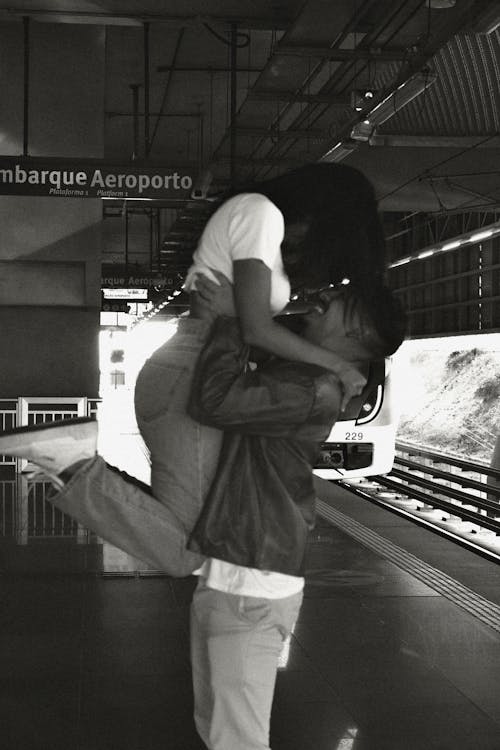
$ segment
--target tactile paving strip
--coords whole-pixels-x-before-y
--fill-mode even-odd
[[[341,512],[332,508],[317,497],[316,506],[318,514],[329,521],[358,541],[420,580],[451,601],[498,632],[500,632],[500,607],[432,566]]]

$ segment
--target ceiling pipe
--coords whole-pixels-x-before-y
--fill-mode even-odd
[[[133,147],[132,160],[137,159],[139,154],[139,84],[131,84],[130,87],[132,92],[133,122]]]
[[[150,67],[149,28],[149,21],[144,24],[144,109],[145,113],[144,120],[144,153],[146,160],[149,156],[150,148]]]
[[[24,15],[23,20],[24,59],[24,63],[23,110],[23,156],[28,156],[29,122],[29,98],[30,76],[30,18]]]
[[[230,184],[233,189],[235,183],[235,170],[236,166],[235,162],[237,134],[236,123],[236,105],[237,83],[237,25],[232,23],[231,28],[230,63],[231,70],[230,75]]]

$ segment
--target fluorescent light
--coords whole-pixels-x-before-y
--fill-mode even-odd
[[[372,137],[375,126],[370,120],[366,119],[361,122],[359,122],[353,127],[351,131],[350,136],[353,140],[359,141],[366,142]]]
[[[465,234],[445,242],[442,246],[423,248],[420,252],[393,262],[387,267],[392,268],[428,257],[436,253],[450,251],[456,249],[465,243],[471,243],[480,241],[491,237],[500,236],[500,222],[496,222],[485,229],[470,236]]]
[[[470,242],[474,242],[491,237],[494,231],[490,230],[485,230],[487,231],[480,232],[471,236],[469,239]]]
[[[446,244],[441,247],[441,251],[446,251],[454,249],[458,247],[462,244],[462,240],[455,240],[457,241],[453,241]]]
[[[411,257],[407,257],[402,259],[401,259],[389,265],[389,268],[394,268],[394,267],[409,263],[412,259]]]
[[[426,72],[417,74],[401,85],[393,92],[369,112],[367,116],[370,122],[374,125],[378,125],[383,123],[432,85],[437,79],[437,75]]]
[[[320,161],[331,162],[338,162],[350,155],[356,149],[358,144],[353,141],[346,140],[338,143],[321,157]]]

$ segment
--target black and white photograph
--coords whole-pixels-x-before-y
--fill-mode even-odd
[[[500,4],[491,0],[0,0],[0,750],[500,750]]]

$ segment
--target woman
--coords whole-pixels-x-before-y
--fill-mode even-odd
[[[336,372],[344,387],[344,403],[364,386],[359,374],[333,353],[308,342],[276,322],[275,317],[287,304],[291,292],[317,288],[348,278],[362,291],[381,280],[384,268],[384,243],[372,186],[360,172],[348,166],[318,163],[304,167],[263,183],[250,186],[227,198],[210,218],[202,235],[186,280],[186,289],[191,293],[191,310],[189,316],[181,318],[176,335],[155,352],[145,364],[137,379],[135,401],[139,429],[151,453],[151,493],[180,524],[186,536],[192,531],[215,473],[221,442],[221,432],[190,419],[187,411],[192,379],[199,354],[210,333],[218,302],[210,301],[214,285],[200,279],[203,274],[221,281],[222,275],[233,285],[235,307],[245,342],[286,359],[315,364]],[[102,535],[87,512],[91,496],[97,498],[97,489],[107,482],[108,503],[96,511],[101,527],[104,514],[112,519],[113,513],[127,514],[127,504],[115,508],[110,498],[117,488],[116,482],[104,465],[94,462],[89,471],[92,487],[77,514],[57,500],[59,507]],[[71,473],[70,457],[86,461],[95,453],[91,436],[80,456],[70,451],[64,461],[55,461],[52,474],[66,470],[66,480]],[[162,557],[162,569],[177,575],[179,543],[172,552],[172,567]],[[119,532],[108,540],[134,554],[129,539],[122,540]],[[138,522],[140,505],[134,499],[131,526]],[[30,458],[21,446],[4,452]],[[45,432],[70,433],[73,427],[67,426]]]
[[[275,317],[288,303],[291,290],[320,287],[349,278],[361,291],[381,280],[384,269],[384,243],[373,188],[366,178],[355,169],[342,165],[319,163],[306,166],[263,183],[251,185],[228,197],[209,219],[202,235],[186,280],[185,288],[192,293],[190,317],[180,320],[178,333],[154,354],[143,367],[136,384],[135,404],[139,428],[151,452],[153,494],[159,499],[168,498],[168,503],[189,534],[199,514],[217,463],[221,437],[215,430],[195,423],[186,413],[193,373],[199,353],[210,332],[211,312],[204,307],[205,285],[200,280],[200,274],[216,280],[212,270],[224,275],[233,285],[235,305],[245,343],[286,359],[319,365],[336,373],[344,386],[344,407],[350,398],[360,392],[364,384],[358,372],[333,353],[308,342],[276,322]]]

